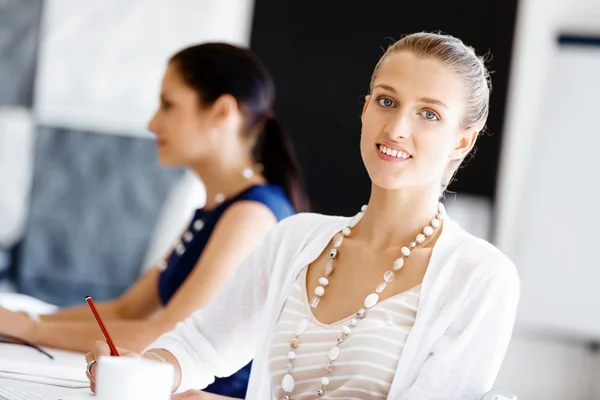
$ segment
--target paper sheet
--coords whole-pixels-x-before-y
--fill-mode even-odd
[[[80,353],[71,352],[53,349],[44,349],[54,356],[54,361],[36,350],[26,346],[21,345],[0,343],[0,374],[10,375],[10,379],[17,379],[32,382],[47,384],[53,382],[65,387],[86,387],[88,382],[85,372],[86,365],[84,355]]]

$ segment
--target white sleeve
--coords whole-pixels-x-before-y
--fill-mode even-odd
[[[498,373],[512,335],[520,288],[520,282],[514,265],[503,263],[497,266],[473,290],[463,304],[459,314],[436,344],[417,376],[416,380],[401,396],[398,400],[430,400],[446,398],[457,400],[480,400],[492,387]]]
[[[191,388],[196,389],[204,388],[213,382],[215,377],[229,376],[250,362],[254,355],[267,295],[270,278],[281,242],[282,232],[281,226],[285,221],[271,230],[262,242],[236,270],[234,274],[207,306],[195,312],[183,322],[177,324],[174,330],[158,338],[149,348],[167,350],[175,356],[181,366],[181,382],[177,392],[184,391]]]

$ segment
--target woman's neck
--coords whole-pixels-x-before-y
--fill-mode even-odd
[[[439,187],[424,187],[396,190],[387,190],[373,185],[368,207],[360,223],[357,227],[356,238],[363,240],[373,249],[384,250],[393,247],[405,246],[415,240],[416,235],[422,232],[423,228],[431,223],[431,220],[438,214],[439,192]]]
[[[253,177],[246,177],[243,175],[244,169],[254,167],[250,160],[240,162],[233,164],[208,163],[200,165],[195,165],[193,169],[199,177],[204,186],[206,195],[206,202],[204,208],[211,209],[219,205],[218,196],[223,196],[223,200],[230,199],[247,188],[259,184],[263,184],[267,182],[262,174],[258,171],[253,170]]]

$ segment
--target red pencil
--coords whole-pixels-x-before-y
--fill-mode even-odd
[[[89,295],[86,300],[105,338],[110,348],[112,356],[120,356],[120,355],[112,339],[95,306],[91,297]]]

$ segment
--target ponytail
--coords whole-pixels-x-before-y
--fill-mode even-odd
[[[293,206],[296,212],[307,212],[310,208],[308,199],[306,195],[301,169],[295,153],[292,141],[290,137],[282,128],[280,123],[271,115],[267,116],[265,124],[256,144],[254,151],[255,160],[263,166],[262,173],[266,180],[270,183],[282,186]]]

